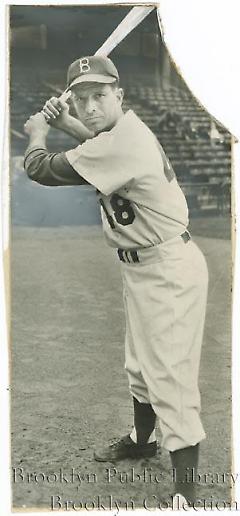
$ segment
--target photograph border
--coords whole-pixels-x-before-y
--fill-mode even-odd
[[[1,207],[3,216],[1,238],[1,285],[1,333],[4,337],[4,345],[2,346],[0,375],[1,379],[1,421],[5,421],[1,428],[1,457],[3,457],[0,468],[0,485],[4,486],[3,490],[5,494],[2,503],[4,514],[13,514],[19,511],[11,512],[10,503],[11,492],[9,483],[10,479],[10,425],[9,421],[10,385],[10,364],[9,359],[11,343],[10,330],[10,287],[11,283],[10,274],[10,250],[8,229],[10,229],[9,200],[9,175],[8,164],[9,156],[7,135],[9,130],[8,93],[8,62],[6,58],[8,45],[8,31],[6,25],[6,8],[11,5],[73,5],[131,5],[156,5],[156,2],[109,2],[105,1],[99,2],[93,2],[85,0],[84,3],[48,2],[19,2],[9,3],[4,1],[1,7],[1,48],[5,49],[1,56],[1,63],[7,77],[4,86],[1,90],[2,113],[5,113],[4,121],[1,125],[1,141],[5,143],[2,152]],[[240,180],[238,172],[240,161],[240,143],[233,143],[233,158],[234,170],[232,176],[233,206],[234,211],[232,219],[233,223],[232,255],[234,263],[233,270],[233,319],[232,358],[233,426],[233,442],[234,468],[236,472],[240,471],[239,428],[239,379],[240,375],[238,343],[239,339],[238,316],[240,303],[239,286],[239,274],[240,252],[239,248],[240,190]],[[240,122],[237,128],[234,112],[232,128],[227,125],[230,131],[234,126],[234,138],[240,138]],[[240,497],[239,487],[238,485],[233,497],[238,501]],[[231,26],[226,26],[225,38],[229,31],[228,36],[231,42]],[[236,63],[238,57],[239,46],[234,48]],[[52,514],[42,509],[31,514],[42,512]],[[172,8],[175,4],[181,0],[171,1]],[[237,78],[233,75],[232,82],[236,84]],[[205,106],[207,110],[211,113],[211,106]],[[219,121],[224,124],[224,120],[220,115]],[[233,1],[229,4],[233,6],[237,2]],[[70,515],[76,513],[69,510]],[[162,16],[163,28],[165,22]],[[236,40],[240,36],[236,34]],[[188,84],[185,76],[184,81]],[[165,27],[165,34],[168,34]],[[28,510],[26,514],[30,514]]]

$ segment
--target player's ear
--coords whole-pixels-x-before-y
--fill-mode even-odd
[[[124,91],[123,88],[118,88],[116,92],[116,95],[120,102],[121,103],[122,103],[124,95]]]

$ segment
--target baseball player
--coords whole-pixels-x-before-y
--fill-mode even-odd
[[[25,169],[32,180],[49,186],[91,184],[96,188],[101,210],[104,233],[108,244],[116,249],[121,264],[126,322],[125,358],[130,391],[133,398],[134,412],[134,424],[131,434],[124,437],[112,445],[96,450],[95,459],[99,461],[115,461],[130,457],[150,457],[156,454],[157,449],[155,431],[156,415],[159,421],[162,437],[162,446],[169,451],[175,475],[175,492],[184,497],[190,504],[195,498],[195,483],[183,483],[186,473],[197,468],[200,441],[206,437],[200,418],[200,396],[198,386],[198,375],[206,306],[208,274],[205,259],[188,232],[188,210],[185,198],[178,184],[172,167],[156,137],[132,110],[122,113],[123,90],[119,86],[119,75],[111,59],[97,56],[86,56],[75,61],[69,66],[67,82],[79,119],[70,116],[67,104],[54,97],[47,101],[42,112],[31,117],[24,126],[30,140],[25,156]],[[46,146],[46,138],[51,124],[75,136],[81,143],[70,151],[53,154],[49,153]]]

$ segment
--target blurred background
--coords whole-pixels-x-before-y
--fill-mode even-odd
[[[67,66],[80,56],[94,54],[131,8],[115,6],[93,6],[89,7],[71,6],[25,6],[10,6],[10,101],[11,123],[11,216],[13,225],[32,226],[90,225],[101,223],[94,189],[90,187],[63,187],[59,188],[45,187],[31,182],[23,171],[23,156],[28,141],[23,132],[23,124],[30,115],[40,110],[50,96],[59,94],[65,88]],[[216,226],[217,236],[230,235],[231,149],[231,135],[204,110],[193,96],[177,72],[163,44],[155,12],[152,12],[110,55],[118,68],[125,94],[124,109],[133,109],[157,136],[170,160],[187,198],[191,217],[198,220],[198,225]],[[49,151],[56,152],[77,146],[77,141],[52,128],[49,134]]]

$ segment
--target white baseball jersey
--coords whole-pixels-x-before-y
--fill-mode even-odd
[[[158,244],[184,232],[188,224],[188,210],[184,195],[178,184],[172,168],[153,132],[145,125],[133,111],[129,110],[118,121],[112,130],[102,133],[71,150],[66,152],[66,157],[73,168],[85,179],[97,188],[101,208],[104,232],[109,245],[126,250]]]

